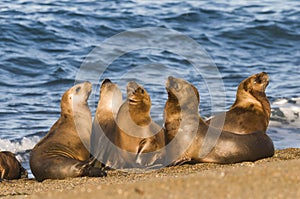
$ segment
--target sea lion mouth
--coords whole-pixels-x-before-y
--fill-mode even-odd
[[[90,90],[89,89],[86,93],[84,100],[84,104],[88,104],[88,100],[90,95],[92,91]]]
[[[166,88],[168,95],[168,99],[171,100],[178,100],[176,93],[176,89],[178,89],[178,83],[176,82],[176,78],[175,78],[171,76],[169,76],[166,82]]]
[[[169,76],[166,82],[166,88],[169,89],[172,87],[173,79],[175,79],[171,76]]]
[[[133,105],[140,103],[142,100],[135,96],[133,92],[132,94],[129,95],[128,98],[129,103]]]
[[[88,99],[92,91],[90,89],[87,93],[87,97]]]
[[[138,100],[129,99],[129,103],[132,105],[135,105],[141,102],[142,101]]]
[[[84,86],[86,90],[86,96],[85,101],[87,102],[92,91],[92,84],[91,83],[87,81],[88,82],[83,83],[86,84]]]

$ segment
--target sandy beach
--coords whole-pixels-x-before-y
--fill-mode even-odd
[[[300,149],[290,148],[289,149],[277,150],[274,157],[261,160],[254,162],[246,162],[228,165],[208,164],[185,165],[181,166],[166,168],[146,173],[126,173],[118,171],[109,171],[107,177],[103,178],[78,178],[62,180],[46,180],[40,183],[33,179],[29,179],[8,181],[1,182],[0,189],[0,197],[5,198],[106,198],[252,198],[255,196],[257,198],[300,198]]]

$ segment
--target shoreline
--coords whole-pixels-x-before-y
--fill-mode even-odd
[[[90,178],[86,177],[61,180],[46,180],[41,183],[33,179],[26,179],[7,181],[1,182],[0,193],[1,198],[69,198],[128,198],[184,198],[188,197],[193,198],[227,198],[252,197],[254,193],[256,198],[260,198],[271,197],[275,198],[300,197],[300,192],[299,188],[300,184],[300,148],[287,148],[289,149],[276,150],[275,155],[271,158],[262,159],[255,162],[246,162],[234,164],[223,165],[206,163],[191,165],[185,165],[165,168],[145,173],[126,173],[119,171],[108,171],[108,176],[103,178]]]

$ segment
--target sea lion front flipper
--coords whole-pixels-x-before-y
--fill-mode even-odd
[[[145,148],[146,148],[145,146],[147,142],[147,140],[146,139],[142,139],[139,144],[139,145],[135,161],[138,165],[143,165],[147,164],[147,162],[143,156],[145,155]]]
[[[20,170],[21,178],[21,179],[25,179],[28,178],[28,171],[26,169],[21,166]]]
[[[161,153],[158,151],[148,151],[153,147],[149,147],[149,145],[153,145],[157,144],[154,142],[154,144],[152,139],[151,141],[148,139],[142,139],[139,144],[139,146],[135,160],[135,163],[139,165],[138,166],[150,168],[155,167],[159,165],[163,162]]]

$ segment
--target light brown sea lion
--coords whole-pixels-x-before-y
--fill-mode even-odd
[[[198,108],[200,100],[198,91],[193,85],[184,80],[171,77],[169,77],[166,84],[166,89],[168,93],[168,99],[166,103],[164,112],[166,137],[167,143],[166,161],[172,163],[169,165],[175,165],[189,162],[193,162],[197,163],[201,162],[222,163],[235,163],[245,161],[254,161],[263,158],[273,156],[274,152],[274,148],[272,140],[263,132],[257,132],[250,134],[241,135],[225,131],[209,126],[199,115]]]
[[[1,152],[0,153],[0,180],[4,179],[6,180],[10,180],[23,178],[27,178],[28,174],[26,170],[22,166],[13,153],[8,151],[3,151]]]
[[[115,120],[119,109],[122,104],[122,94],[120,90],[116,84],[112,83],[109,79],[104,79],[101,85],[100,92],[100,99],[99,99],[94,119],[93,123],[91,145],[91,151],[92,155],[96,157],[102,163],[106,165],[111,165],[113,164],[107,160],[113,160],[111,152],[115,147],[114,143],[116,128],[116,124]]]
[[[115,140],[115,143],[120,152],[118,160],[115,160],[113,168],[147,168],[162,164],[164,153],[164,130],[152,120],[150,114],[151,102],[150,97],[146,90],[135,82],[132,81],[127,84],[127,98],[120,108],[117,115],[117,128]]]
[[[83,82],[85,83],[78,84],[69,89],[63,94],[61,102],[61,116],[42,140],[38,142],[31,152],[30,157],[30,166],[33,174],[38,181],[42,181],[46,179],[62,179],[70,177],[78,177],[85,176],[98,177],[107,175],[101,169],[93,167],[94,160],[89,160],[90,156],[89,150],[85,147],[89,147],[92,124],[92,117],[87,102],[89,96],[91,92],[92,86],[90,82]]]
[[[246,134],[255,132],[259,131],[266,132],[269,122],[271,110],[269,101],[265,93],[266,88],[269,83],[269,77],[267,73],[263,72],[251,76],[241,82],[238,87],[236,97],[236,101],[227,112],[216,115],[212,119],[207,122],[216,127],[221,128],[226,131],[233,132],[239,134]]]

